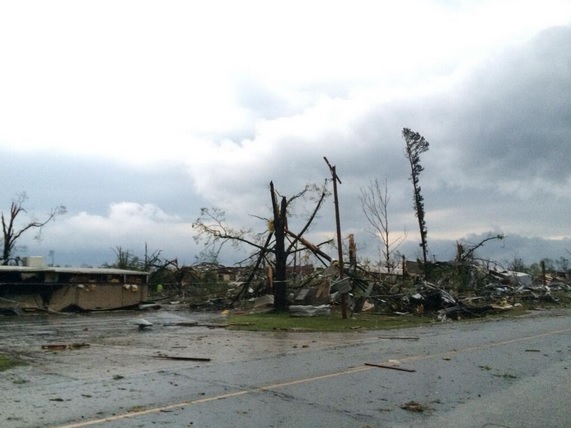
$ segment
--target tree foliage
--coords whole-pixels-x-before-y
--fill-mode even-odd
[[[425,277],[427,276],[427,258],[428,254],[427,229],[425,219],[424,199],[421,193],[420,178],[420,174],[424,169],[420,163],[420,155],[428,150],[429,144],[422,135],[407,128],[403,128],[402,134],[406,144],[405,149],[406,156],[409,161],[411,172],[410,180],[413,182],[414,196],[413,195],[415,213],[418,220],[420,235]]]
[[[46,224],[55,219],[56,215],[62,215],[66,213],[66,206],[60,205],[50,210],[47,216],[44,220],[38,220],[32,217],[20,224],[21,216],[29,213],[24,206],[27,196],[25,192],[22,192],[12,201],[9,212],[6,216],[4,212],[1,213],[1,218],[3,237],[2,264],[7,266],[13,258],[16,247],[16,243],[21,236],[28,231],[36,229],[36,234],[35,239],[41,239],[41,235],[42,229]]]

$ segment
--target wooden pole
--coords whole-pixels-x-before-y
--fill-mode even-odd
[[[339,259],[338,258],[338,263],[340,275],[340,279],[342,279],[344,274],[343,265],[343,255],[341,233],[340,219],[339,206],[338,194],[337,189],[337,183],[342,184],[336,172],[336,167],[331,165],[326,157],[323,158],[329,167],[333,178],[334,200],[336,223],[337,238]],[[343,319],[347,319],[347,293],[342,293],[341,295],[342,317]]]

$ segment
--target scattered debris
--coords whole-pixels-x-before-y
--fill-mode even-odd
[[[268,307],[272,307],[274,304],[274,297],[275,296],[267,294],[269,295],[264,295],[257,298],[253,299],[253,304],[254,308]]]
[[[73,343],[68,347],[71,349],[77,349],[85,347],[89,347],[91,345],[87,343]]]
[[[149,328],[153,326],[153,323],[152,323],[147,320],[142,318],[137,318],[139,319],[134,320],[133,324],[137,325],[139,329],[139,330],[143,330]]]
[[[143,304],[139,304],[138,308],[140,309],[138,310],[144,310],[155,309],[153,310],[161,309],[161,305],[160,305],[156,303],[147,303]]]
[[[72,343],[70,344],[46,344],[41,346],[41,349],[46,350],[56,351],[70,349],[78,349],[91,346],[87,343]]]
[[[339,304],[343,313],[345,297],[351,314],[365,312],[388,315],[432,316],[441,321],[457,320],[483,316],[515,309],[524,302],[568,303],[571,286],[571,268],[558,272],[544,267],[540,274],[535,268],[515,264],[509,271],[493,261],[478,258],[475,251],[491,240],[503,240],[503,235],[490,236],[477,244],[457,243],[457,255],[453,260],[424,262],[408,260],[393,260],[382,265],[358,263],[355,257],[346,265],[332,258],[321,249],[322,244],[316,245],[308,241],[301,234],[294,234],[286,228],[282,231],[290,241],[288,251],[299,245],[314,256],[306,264],[285,266],[285,278],[276,279],[276,260],[266,257],[271,248],[276,225],[270,222],[270,234],[264,246],[258,248],[254,264],[230,267],[209,263],[200,263],[191,267],[176,269],[176,262],[164,271],[159,283],[150,287],[157,290],[159,300],[193,310],[206,310],[240,309],[250,312],[273,308],[278,302],[280,311],[289,307],[292,316],[317,316],[313,308],[323,308],[325,316]],[[218,233],[207,225],[199,223],[206,233]],[[279,299],[274,299],[278,282],[280,286]],[[151,303],[141,302],[141,308],[154,307]],[[282,283],[286,284],[286,292],[282,294]],[[322,263],[314,266],[313,260]],[[177,292],[168,296],[169,290]],[[157,281],[151,276],[150,281]]]
[[[366,366],[370,366],[374,367],[390,369],[399,371],[410,372],[416,372],[416,370],[412,369],[402,368],[397,366],[391,365],[386,365],[370,363],[365,363]]]
[[[421,404],[415,401],[410,401],[400,406],[401,409],[413,412],[423,412],[430,409],[429,407]]]
[[[48,345],[42,345],[42,347],[41,348],[45,350],[50,350],[54,351],[59,350],[63,350],[67,349],[67,344],[50,344]]]
[[[294,296],[293,303],[296,305],[321,305],[329,303],[330,297],[330,285],[328,280],[324,280],[322,283],[313,287],[304,287],[300,288]]]
[[[329,305],[312,306],[310,305],[290,305],[289,310],[290,316],[297,317],[308,317],[319,316],[326,315],[324,316],[330,315],[331,309]]]
[[[190,327],[195,327],[201,325],[197,322],[199,321],[181,321],[183,322],[179,322],[167,323],[163,324],[163,326],[171,326]]]
[[[386,339],[405,340],[419,340],[419,337],[407,336],[378,336],[379,339]]]
[[[492,376],[499,377],[506,379],[516,379],[517,377],[517,376],[507,373],[503,373],[505,374],[495,374]]]
[[[207,362],[211,361],[211,358],[196,357],[184,356],[175,356],[163,354],[160,354],[153,357],[158,358],[185,361],[194,361]]]

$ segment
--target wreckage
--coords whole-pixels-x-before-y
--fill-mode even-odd
[[[107,310],[134,307],[147,300],[148,290],[148,273],[144,272],[109,268],[86,268],[54,267],[46,266],[42,257],[29,257],[24,259],[24,266],[0,266],[0,311],[18,313],[25,311],[43,310],[52,312],[69,311],[88,311]]]

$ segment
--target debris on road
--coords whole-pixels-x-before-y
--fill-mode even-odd
[[[41,346],[41,349],[45,350],[49,350],[56,351],[70,349],[78,349],[91,346],[87,343],[72,343],[70,344],[46,344]]]
[[[152,323],[145,319],[139,318],[141,319],[137,319],[132,323],[138,326],[139,330],[144,330],[153,326],[153,323]]]
[[[378,336],[379,339],[385,339],[404,340],[419,340],[419,337],[409,336]]]
[[[155,356],[153,357],[155,358],[159,358],[173,360],[188,361],[192,361],[207,362],[211,361],[211,358],[185,356],[160,354]]]
[[[369,363],[365,363],[366,366],[370,366],[374,367],[390,369],[399,371],[410,372],[416,372],[416,370],[412,369],[403,368],[393,365],[388,365]]]
[[[430,408],[415,401],[410,401],[400,406],[401,409],[413,412],[423,412],[429,410],[430,410]]]
[[[199,321],[194,321],[190,320],[192,321],[173,322],[171,323],[164,323],[163,326],[170,326],[189,327],[194,327],[202,325],[197,322]]]
[[[42,347],[41,348],[45,350],[51,350],[55,351],[59,350],[63,350],[67,349],[67,344],[50,344],[48,345],[42,345]]]
[[[154,310],[161,309],[161,305],[156,303],[143,303],[145,304],[140,304],[138,305],[138,309],[142,311],[146,310],[150,310],[152,309]]]

